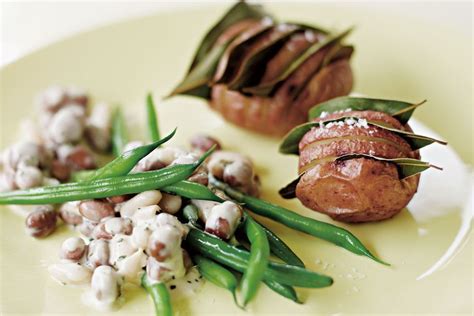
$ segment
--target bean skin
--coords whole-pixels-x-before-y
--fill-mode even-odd
[[[98,200],[90,200],[86,201],[82,201],[79,205],[79,211],[84,217],[93,222],[100,222],[102,218],[110,217],[114,217],[115,213],[113,206],[109,203]]]
[[[28,233],[33,237],[38,238],[45,237],[49,235],[55,230],[56,226],[57,219],[57,215],[53,208],[49,206],[40,206],[34,211],[28,215],[25,222]]]

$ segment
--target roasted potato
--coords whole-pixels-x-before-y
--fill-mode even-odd
[[[367,111],[344,111],[316,119],[316,121],[326,121],[343,117],[359,118],[363,120],[351,122],[343,121],[314,128],[303,136],[299,144],[300,155],[299,164],[299,171],[302,175],[296,187],[296,196],[304,205],[312,209],[326,214],[338,221],[351,222],[357,222],[378,221],[392,217],[405,207],[417,191],[419,174],[401,180],[395,164],[368,158],[360,158],[344,160],[335,160],[331,158],[339,157],[349,154],[365,154],[385,158],[399,158],[406,157],[419,159],[419,151],[413,151],[405,139],[389,130],[366,124],[367,120],[379,122],[401,130],[411,130],[408,126],[404,126],[394,118],[383,112]]]

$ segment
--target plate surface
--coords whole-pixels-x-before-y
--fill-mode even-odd
[[[328,289],[299,291],[306,304],[297,306],[264,288],[248,313],[244,313],[235,307],[228,293],[208,283],[193,297],[175,300],[175,308],[179,315],[279,314],[284,315],[296,314],[403,313],[471,313],[472,309],[472,176],[462,161],[472,164],[472,115],[471,40],[439,25],[361,8],[356,5],[309,4],[271,4],[268,9],[282,19],[311,23],[340,29],[352,25],[358,26],[349,40],[357,47],[353,62],[356,79],[355,91],[371,96],[416,101],[426,98],[430,101],[416,112],[415,131],[443,138],[451,144],[447,147],[434,145],[421,151],[423,158],[446,169],[442,172],[430,170],[423,174],[418,193],[407,209],[391,220],[376,224],[344,225],[381,257],[392,263],[392,267],[385,267],[324,242],[266,221],[303,259],[311,269],[331,275],[336,282]],[[113,25],[76,36],[37,52],[1,70],[0,128],[2,148],[15,140],[21,119],[33,112],[32,99],[35,94],[51,84],[74,84],[88,89],[96,102],[100,100],[121,104],[130,117],[129,121],[138,137],[143,137],[144,99],[147,90],[158,96],[164,96],[181,78],[201,37],[210,25],[224,11],[223,7],[214,6],[191,11],[170,12]],[[46,270],[46,265],[57,260],[59,245],[71,232],[63,228],[46,240],[34,240],[23,233],[23,219],[1,206],[0,249],[1,253],[0,312],[5,313],[66,313],[75,314],[96,313],[81,303],[82,289],[61,286],[51,280]],[[328,221],[327,217],[305,209],[296,201],[283,201],[275,192],[296,175],[297,158],[277,154],[278,140],[256,135],[226,124],[200,100],[177,96],[158,105],[160,121],[164,132],[178,125],[178,134],[172,143],[185,145],[190,136],[197,132],[207,132],[219,138],[226,148],[246,153],[254,159],[263,183],[263,198],[279,203],[304,215]],[[127,303],[113,315],[152,314],[152,304],[142,291],[125,291]]]

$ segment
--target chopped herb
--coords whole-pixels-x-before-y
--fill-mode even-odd
[[[121,238],[116,242],[119,243],[125,241],[123,240],[125,239]]]
[[[119,256],[117,261],[120,260],[122,260],[126,258],[126,256],[124,255],[120,256]]]

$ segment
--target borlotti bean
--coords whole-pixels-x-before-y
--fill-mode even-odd
[[[60,251],[60,257],[61,259],[65,259],[73,261],[79,261],[84,257],[87,248],[85,243],[83,239],[79,237],[72,237],[67,239],[62,243]]]
[[[205,231],[209,233],[213,234],[223,239],[228,239],[232,237],[243,215],[243,211],[241,207],[237,204],[231,201],[227,201],[223,203],[215,206],[211,209],[209,214],[205,222]]]
[[[227,151],[219,151],[214,154],[211,157],[208,164],[209,171],[214,177],[223,181],[243,192],[250,195],[258,196],[259,192],[259,183],[257,175],[256,175],[252,161],[247,157],[241,154]]]
[[[63,284],[89,284],[91,296],[97,305],[110,306],[120,297],[123,282],[139,284],[144,274],[151,284],[162,283],[181,278],[194,267],[191,258],[182,246],[190,227],[181,223],[177,216],[184,207],[191,203],[197,207],[202,225],[210,233],[224,239],[231,238],[243,215],[241,206],[229,201],[223,203],[184,199],[179,195],[162,192],[158,190],[150,190],[134,194],[120,195],[97,199],[73,201],[58,205],[57,210],[50,206],[40,206],[26,218],[27,231],[34,237],[43,237],[54,231],[58,216],[62,223],[73,227],[80,236],[68,237],[61,245],[59,251],[59,261],[48,268],[51,276]],[[20,142],[9,147],[2,153],[1,160],[0,186],[3,190],[26,189],[46,185],[55,185],[69,180],[74,172],[96,168],[96,158],[90,148],[103,152],[111,147],[113,113],[108,105],[101,103],[89,109],[88,96],[81,91],[67,88],[52,87],[37,99],[41,113],[39,125],[41,132],[38,136],[39,142]],[[192,140],[192,152],[179,147],[158,147],[139,161],[131,173],[144,172],[196,162],[203,152],[216,145],[220,148],[219,141],[205,135],[200,135]],[[233,153],[221,154],[217,153],[217,158],[213,158],[222,168],[222,174],[242,187],[256,186],[255,175],[251,161],[246,157]],[[187,180],[207,186],[209,181],[208,166],[205,161]],[[125,152],[144,145],[142,141],[131,141],[123,148]],[[223,161],[230,155],[233,160]]]

